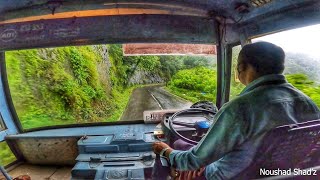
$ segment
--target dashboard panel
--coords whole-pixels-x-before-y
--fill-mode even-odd
[[[156,156],[152,151],[152,143],[156,141],[156,140],[151,132],[141,132],[138,134],[134,134],[120,133],[116,135],[113,134],[101,136],[83,136],[78,142],[79,155],[76,159],[77,163],[72,170],[72,179],[84,179],[82,178],[91,179],[147,179],[151,178]]]
[[[167,119],[175,112],[165,113],[161,112],[163,120],[160,124],[158,121],[143,123],[99,126],[83,127],[77,127],[54,129],[42,130],[20,134],[7,136],[6,140],[18,149],[26,161],[31,164],[60,165],[74,165],[71,174],[73,179],[152,179],[152,176],[166,176],[167,174],[159,171],[162,167],[159,163],[159,158],[152,151],[152,143],[158,141],[163,141],[171,145],[177,138],[172,136],[167,125]],[[195,122],[201,120],[206,117],[200,114],[187,114],[177,118],[178,121],[189,122]],[[188,128],[177,125],[177,129],[184,132],[186,136],[191,136],[195,128]]]

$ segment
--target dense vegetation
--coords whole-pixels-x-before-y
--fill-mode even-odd
[[[216,64],[207,65],[203,64],[198,64],[198,66],[194,68],[179,71],[173,76],[171,80],[168,84],[167,89],[171,92],[181,97],[191,101],[195,102],[203,100],[208,100],[214,102],[216,101],[216,85],[217,87],[216,80]],[[237,57],[240,51],[240,47],[238,47],[233,49],[232,66],[232,72],[230,96],[230,99],[232,99],[239,94],[244,87],[240,82],[236,80],[236,73],[235,68],[237,61]]]
[[[215,102],[216,90],[216,83],[215,79],[216,75],[216,70],[203,67],[198,67],[193,69],[181,70],[176,73],[168,84],[169,91],[181,97],[189,100],[195,102],[202,100],[207,100]],[[297,88],[307,95],[320,107],[320,86],[316,82],[311,80],[307,75],[303,74],[285,74],[286,77],[289,83],[290,83]],[[230,99],[232,99],[238,95],[243,90],[244,86],[239,82],[232,78],[231,83]]]
[[[94,122],[106,118],[115,107],[105,105],[109,103],[117,104],[114,97],[117,96],[117,90],[113,91],[107,86],[110,82],[98,74],[97,67],[103,67],[103,62],[101,57],[90,47],[85,47],[68,47],[52,49],[32,50],[17,51],[6,53],[6,57],[9,85],[14,104],[20,120],[24,128],[30,128],[63,124],[68,124],[76,122]]]
[[[320,106],[320,85],[304,74],[287,74],[286,77],[289,83],[290,83],[297,88],[303,92],[307,95],[316,103],[319,108]]]
[[[179,71],[173,76],[171,80],[168,84],[169,91],[179,96],[189,100],[195,102],[202,100],[209,100],[215,102],[216,90],[216,68],[207,68],[207,66],[200,66],[198,67]],[[288,82],[301,91],[307,95],[320,107],[320,87],[319,82],[313,80],[317,73],[312,66],[316,63],[311,63],[315,61],[311,59],[309,63],[304,60],[301,62],[296,59],[310,59],[307,56],[299,54],[303,57],[296,57],[291,54],[286,59],[286,68],[284,73]],[[236,76],[236,71],[237,57],[240,51],[240,46],[236,46],[238,47],[233,48],[232,67],[230,94],[230,99],[232,99],[238,95],[242,91],[245,86],[240,83]],[[310,71],[305,74],[305,70],[301,71],[301,69],[309,69]]]
[[[208,100],[214,102],[215,102],[216,94],[216,70],[214,69],[201,66],[190,69],[187,69],[178,71],[172,78],[170,82],[168,84],[167,89],[171,92],[177,95],[193,102],[196,102],[202,100]]]

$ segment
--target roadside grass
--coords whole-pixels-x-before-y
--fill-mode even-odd
[[[131,95],[134,89],[139,87],[141,86],[132,86],[128,88],[122,91],[123,92],[115,91],[113,92],[114,100],[115,105],[114,106],[113,112],[110,117],[109,117],[104,121],[107,122],[115,122],[119,120],[121,118],[122,114],[127,106],[128,103]]]
[[[64,117],[60,116],[53,116],[52,114],[48,114],[44,112],[40,113],[37,113],[31,112],[25,115],[26,116],[21,117],[22,121],[20,122],[22,123],[24,128],[27,129],[35,128],[40,127],[52,126],[59,125],[63,125],[72,124],[76,122],[70,118],[67,118],[65,115]]]
[[[1,166],[5,166],[16,160],[16,158],[15,157],[6,143],[7,142],[0,142],[0,164]]]
[[[206,93],[195,91],[185,89],[181,88],[179,88],[172,86],[168,85],[170,86],[165,86],[164,89],[175,95],[176,95],[181,98],[192,102],[195,103],[199,101],[201,101],[205,100],[210,101],[215,103],[216,98],[215,97],[215,92],[211,93]]]

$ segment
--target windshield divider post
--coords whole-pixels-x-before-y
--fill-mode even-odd
[[[223,40],[224,32],[223,33],[224,28],[220,26],[225,26],[222,24],[220,24],[218,30],[219,32],[216,34],[218,35],[217,39],[218,43],[217,48],[217,87],[216,104],[219,109],[223,106],[223,104],[229,101],[230,89],[231,76],[232,56],[232,46],[228,44]]]

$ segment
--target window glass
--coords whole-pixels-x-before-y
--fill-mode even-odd
[[[232,48],[232,65],[231,78],[230,95],[230,100],[234,99],[238,95],[239,95],[244,88],[245,87],[239,80],[237,76],[237,63],[238,55],[241,49],[241,45],[239,45]]]
[[[204,100],[215,101],[216,91],[216,57],[212,56],[123,56],[122,45],[95,45],[93,46],[68,47],[11,51],[6,53],[6,62],[9,86],[14,105],[20,121],[24,129],[67,124],[143,120],[143,111],[149,110],[188,108],[193,102]]]
[[[265,41],[273,43],[283,48],[286,54],[285,61],[285,67],[284,74],[289,82],[290,83],[310,97],[319,107],[320,105],[320,53],[317,42],[320,42],[320,38],[319,34],[320,30],[320,25],[314,25],[316,26],[311,26],[277,33],[251,40],[254,42],[261,41]],[[232,70],[231,91],[230,99],[234,98],[236,94],[240,93],[244,86],[236,80],[235,76],[236,72],[236,67],[237,57],[242,46],[237,46],[233,48],[233,57],[232,64],[233,72]]]
[[[290,83],[310,97],[319,107],[320,105],[320,53],[318,43],[320,40],[319,31],[320,33],[320,25],[315,25],[306,27],[282,32],[258,38],[253,40],[253,42],[260,41],[265,41],[273,43],[283,48],[286,54],[284,75],[285,75],[289,83]]]
[[[0,142],[0,165],[5,166],[15,161],[16,159],[14,155],[11,151],[9,147],[6,142]]]

